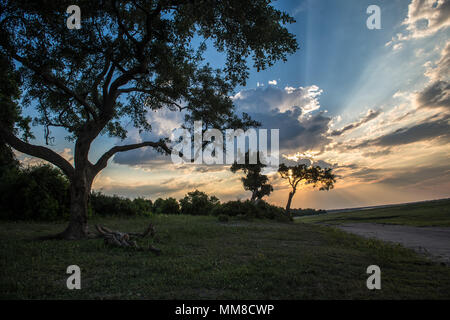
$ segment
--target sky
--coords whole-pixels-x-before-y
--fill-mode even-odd
[[[309,186],[301,186],[293,199],[292,207],[330,209],[408,202],[450,197],[450,0],[332,0],[281,0],[272,5],[290,14],[297,22],[288,26],[299,42],[300,49],[285,62],[279,62],[270,68],[261,72],[251,69],[246,86],[237,87],[232,98],[238,112],[244,111],[262,123],[262,128],[280,129],[280,145],[281,161],[291,164],[298,162],[332,167],[338,178],[333,191],[320,191]],[[218,197],[222,201],[250,198],[250,193],[243,190],[240,179],[243,175],[230,173],[229,166],[176,165],[149,148],[117,154],[94,180],[93,189],[112,195],[149,198],[168,197],[182,198],[187,192],[197,189]],[[129,136],[123,141],[103,136],[96,139],[91,149],[90,160],[94,161],[112,146],[140,141],[168,134],[181,126],[182,116],[166,109],[148,114],[153,127],[153,132],[140,134],[129,125]],[[290,186],[273,171],[267,171],[275,192],[264,200],[283,207],[286,203]],[[71,161],[74,146],[64,139],[64,131],[52,130],[56,139],[52,148]],[[370,4],[380,7],[381,29],[368,29],[366,22],[370,15],[366,11]],[[214,66],[220,67],[225,58],[210,48],[204,57]],[[43,142],[43,128],[34,128],[37,145]],[[27,165],[39,161],[19,153],[20,160]]]

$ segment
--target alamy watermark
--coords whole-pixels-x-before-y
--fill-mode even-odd
[[[213,165],[214,164],[232,164],[236,161],[239,164],[245,164],[246,160],[245,154],[248,152],[248,156],[249,164],[256,164],[259,156],[259,162],[269,167],[278,167],[279,163],[279,129],[270,129],[270,155],[268,152],[269,141],[268,136],[268,129],[255,129],[251,128],[245,131],[241,129],[226,129],[224,133],[217,129],[209,129],[203,132],[203,126],[202,121],[194,121],[193,138],[191,133],[188,129],[182,128],[176,129],[172,134],[172,141],[179,142],[172,148],[171,159],[174,164],[188,163]]]
[[[366,273],[370,275],[366,281],[366,285],[369,290],[373,290],[375,289],[380,290],[381,288],[381,270],[379,266],[375,265],[371,265],[367,267]]]
[[[81,270],[79,266],[75,265],[71,265],[67,267],[66,273],[71,275],[67,278],[66,285],[69,290],[77,289],[81,289]]]
[[[381,29],[381,10],[379,6],[377,5],[371,5],[366,9],[366,13],[371,15],[367,18],[366,23],[366,25],[369,30],[372,30],[377,29],[377,30]]]

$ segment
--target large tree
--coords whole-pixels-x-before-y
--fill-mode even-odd
[[[245,176],[241,178],[242,183],[245,190],[252,192],[251,201],[254,202],[260,200],[265,196],[269,196],[273,189],[272,185],[268,183],[269,179],[267,175],[262,174],[262,170],[267,166],[260,161],[260,152],[257,153],[255,163],[251,163],[250,159],[249,152],[245,152],[245,163],[240,164],[235,161],[230,168],[231,172],[235,173],[242,170]]]
[[[88,158],[92,142],[100,133],[125,139],[127,132],[123,125],[125,119],[140,130],[148,131],[152,129],[146,111],[166,108],[184,113],[187,127],[195,120],[203,120],[204,129],[246,128],[255,124],[247,115],[237,116],[230,98],[233,89],[238,85],[244,85],[248,74],[250,57],[256,70],[263,70],[278,60],[284,60],[299,47],[294,37],[284,25],[295,21],[292,17],[276,9],[266,0],[181,1],[177,0],[131,1],[76,1],[81,10],[81,29],[68,29],[66,23],[67,1],[41,1],[15,0],[0,2],[0,53],[15,61],[15,67],[23,77],[24,106],[27,102],[40,113],[34,120],[43,127],[46,143],[52,142],[51,127],[61,127],[67,130],[69,139],[74,141],[74,165],[47,146],[35,145],[21,139],[12,131],[0,125],[1,138],[12,147],[22,152],[48,161],[61,169],[70,180],[71,206],[70,222],[65,231],[60,234],[60,238],[79,239],[87,236],[87,203],[93,179],[116,153],[144,147],[151,147],[161,152],[171,153],[167,137],[135,144],[115,146],[93,163]],[[206,44],[211,44],[227,58],[222,69],[214,70],[202,59]]]
[[[278,172],[282,178],[287,180],[292,189],[289,193],[288,199],[286,207],[286,214],[290,216],[290,209],[292,200],[297,190],[297,188],[300,182],[306,185],[311,185],[315,187],[319,185],[319,190],[329,190],[333,188],[336,181],[336,177],[332,172],[332,168],[322,168],[319,166],[308,166],[305,164],[300,164],[293,166],[286,166],[284,163],[280,164]]]

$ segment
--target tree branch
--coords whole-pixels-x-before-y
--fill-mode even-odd
[[[94,166],[94,170],[98,172],[105,168],[109,159],[115,154],[119,152],[123,152],[140,148],[145,147],[149,147],[158,148],[163,150],[167,153],[165,154],[169,154],[173,151],[162,141],[157,142],[153,142],[147,141],[149,142],[144,142],[140,143],[121,146],[116,146],[112,148],[101,156],[100,158]]]
[[[80,96],[70,89],[60,81],[54,77],[44,72],[30,63],[24,58],[20,56],[13,52],[12,57],[19,62],[30,69],[34,72],[42,77],[48,83],[55,85],[55,86],[71,96],[79,103],[84,107],[86,111],[94,117],[94,119],[97,119],[97,115],[86,100]]]
[[[52,150],[48,148],[41,146],[33,145],[23,141],[18,138],[2,126],[0,128],[0,134],[7,144],[8,144],[15,149],[23,153],[36,157],[40,158],[49,162],[60,168],[67,176],[71,179],[74,173],[74,169],[72,165],[65,159],[61,156]]]

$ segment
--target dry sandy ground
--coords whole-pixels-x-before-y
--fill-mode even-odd
[[[418,227],[399,225],[390,225],[370,223],[353,223],[351,224],[345,224],[336,226],[343,230],[369,238],[376,238],[381,240],[393,242],[402,244],[404,247],[413,249],[419,253],[428,255],[434,260],[442,262],[450,265],[450,227]]]

